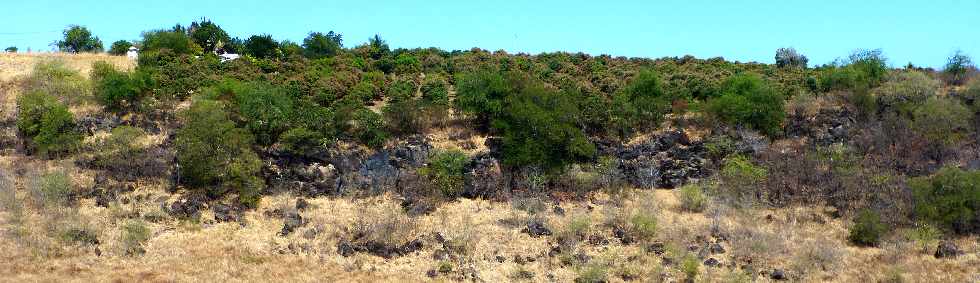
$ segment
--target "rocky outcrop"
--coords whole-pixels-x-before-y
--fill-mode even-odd
[[[814,143],[818,145],[825,146],[835,143],[846,141],[850,130],[856,122],[852,113],[845,108],[833,109],[827,108],[823,108],[814,116],[793,114],[789,116],[785,127],[786,135],[790,137],[807,137]]]
[[[408,139],[393,147],[379,150],[372,153],[362,149],[342,150],[334,148],[308,158],[289,158],[273,154],[267,158],[264,173],[271,192],[289,191],[309,196],[330,195],[365,192],[377,193],[396,189],[407,183],[417,182],[415,171],[418,167],[424,166],[432,149],[431,145],[425,137],[417,136]]]
[[[620,159],[619,167],[628,183],[641,188],[676,188],[686,183],[693,178],[698,178],[704,175],[704,167],[706,163],[704,147],[699,143],[692,143],[683,131],[672,131],[651,139],[644,143],[617,150],[612,154]]]

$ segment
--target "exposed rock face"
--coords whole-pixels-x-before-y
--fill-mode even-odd
[[[76,122],[76,130],[91,135],[100,131],[109,131],[122,123],[119,118],[112,115],[105,116],[101,115],[99,116],[90,116],[80,117]]]
[[[465,185],[463,195],[472,198],[478,197],[491,198],[499,195],[501,191],[506,189],[505,185],[506,183],[500,161],[496,158],[488,154],[484,154],[475,157],[471,163],[465,169],[464,181]]]
[[[672,131],[652,139],[645,143],[616,150],[613,154],[621,159],[620,168],[628,182],[633,185],[644,188],[675,188],[684,184],[690,179],[704,176],[703,168],[706,162],[704,157],[705,151],[701,143],[692,143],[684,132],[678,131]]]
[[[789,116],[785,128],[787,136],[792,137],[807,137],[814,143],[818,145],[825,146],[846,140],[850,129],[856,122],[853,114],[845,108],[835,109],[823,108],[817,114],[811,117],[804,115],[798,115],[794,114]]]
[[[288,158],[268,158],[264,170],[265,175],[271,191],[291,191],[310,196],[343,194],[354,192],[381,192],[398,188],[403,183],[416,180],[415,169],[425,165],[432,148],[428,140],[420,135],[408,139],[397,146],[372,153],[357,149],[353,150],[332,149],[310,158],[297,160]]]

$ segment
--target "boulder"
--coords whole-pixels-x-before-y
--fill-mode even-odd
[[[961,252],[955,243],[951,241],[945,240],[940,242],[934,255],[937,258],[950,258],[957,257]]]

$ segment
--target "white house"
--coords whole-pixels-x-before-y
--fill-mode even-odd
[[[127,57],[134,60],[138,58],[138,49],[134,46],[130,46],[126,54]]]
[[[238,54],[229,53],[219,54],[220,62],[225,62],[233,60],[240,58],[240,55]]]

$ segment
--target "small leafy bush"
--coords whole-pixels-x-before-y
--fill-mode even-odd
[[[768,171],[763,167],[753,164],[747,157],[740,155],[733,155],[724,160],[719,176],[724,186],[718,186],[716,193],[721,197],[731,202],[736,205],[751,203],[755,201],[755,192],[762,184],[768,176]]]
[[[295,156],[308,156],[314,153],[317,149],[326,144],[326,141],[322,134],[310,130],[303,127],[296,127],[285,132],[279,137],[279,142],[282,151]]]
[[[149,77],[142,72],[130,73],[119,71],[112,65],[101,61],[93,64],[92,73],[94,92],[99,102],[107,108],[111,110],[120,110],[132,104],[138,100],[143,90],[147,88]]]
[[[936,144],[943,146],[951,146],[970,136],[972,131],[971,122],[974,113],[959,101],[954,99],[948,98],[933,97],[927,100],[916,108],[912,113],[913,118],[911,123],[912,129]]]
[[[635,133],[656,128],[663,119],[664,114],[670,111],[672,99],[667,96],[663,90],[657,74],[651,70],[642,70],[623,91],[616,93],[613,97],[610,121],[613,133],[624,139]]]
[[[941,84],[940,82],[919,71],[908,71],[895,74],[880,87],[874,91],[879,103],[883,109],[890,109],[902,111],[923,103],[931,97],[935,96],[939,89]]]
[[[694,281],[700,273],[700,263],[697,257],[689,253],[681,260],[680,268],[682,272],[685,276],[688,281]]]
[[[429,179],[432,183],[445,197],[454,198],[459,196],[463,193],[464,177],[464,168],[469,162],[469,157],[461,151],[457,150],[447,150],[434,153],[430,158],[429,164],[425,167],[421,169],[421,174]]]
[[[126,255],[137,256],[145,253],[143,246],[151,237],[151,231],[146,225],[146,223],[140,220],[130,220],[122,226],[120,238],[120,245]]]
[[[980,171],[968,171],[953,167],[945,167],[932,176],[920,177],[913,179],[910,184],[913,192],[914,210],[916,218],[936,225],[959,234],[980,233]]]
[[[20,96],[17,101],[18,116],[17,127],[19,132],[24,136],[31,139],[33,144],[41,155],[50,156],[70,152],[76,148],[81,139],[81,134],[76,132],[74,118],[65,105],[57,101],[56,97],[35,91]]]
[[[699,212],[703,211],[707,203],[707,198],[704,194],[701,186],[694,184],[689,184],[684,186],[679,189],[680,194],[681,208],[693,212]]]
[[[574,280],[575,283],[599,283],[608,281],[608,275],[609,271],[607,266],[602,264],[593,263],[585,266],[578,272],[577,276]]]
[[[783,97],[771,89],[761,78],[751,75],[737,75],[726,81],[720,96],[710,100],[707,109],[708,113],[724,122],[734,125],[745,126],[762,132],[770,136],[779,133],[785,114]]]
[[[856,217],[852,226],[849,231],[848,240],[856,245],[865,246],[877,246],[884,234],[888,232],[888,226],[882,222],[878,213],[867,209],[859,213]]]
[[[182,114],[186,124],[178,131],[176,144],[179,169],[178,175],[182,183],[195,190],[201,191],[212,197],[220,197],[227,193],[236,193],[239,201],[246,205],[255,205],[258,200],[258,194],[265,184],[258,175],[262,165],[261,161],[252,149],[254,139],[246,130],[239,128],[230,120],[229,115],[222,102],[210,100],[198,100]]]
[[[30,185],[30,194],[35,206],[40,207],[60,207],[67,206],[72,202],[75,193],[74,186],[70,177],[65,171],[52,171],[37,176]]]

